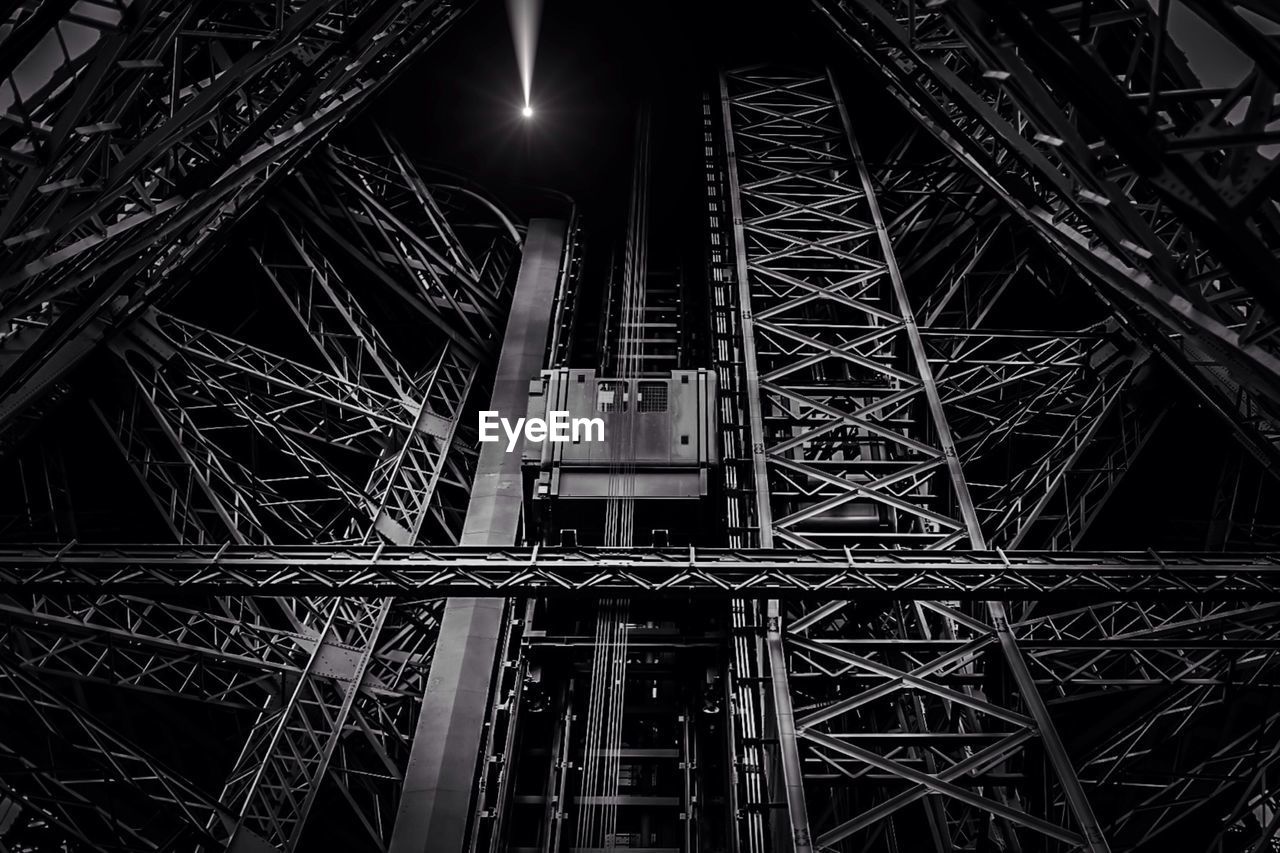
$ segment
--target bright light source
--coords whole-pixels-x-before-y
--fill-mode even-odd
[[[531,106],[525,106],[522,108],[521,113],[523,117],[527,118],[531,118],[533,115],[533,110]]]
[[[507,8],[519,72],[524,103],[529,105],[532,95],[532,81],[543,0],[506,0]],[[531,110],[525,109],[523,113],[526,118],[531,118]]]

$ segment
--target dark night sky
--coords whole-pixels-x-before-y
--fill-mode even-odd
[[[752,2],[658,0],[627,4],[604,0],[545,0],[531,95],[537,114],[531,122],[519,117],[522,95],[504,0],[480,0],[424,59],[400,79],[374,110],[375,117],[389,126],[418,156],[461,170],[533,215],[549,203],[521,189],[540,184],[570,194],[598,217],[602,203],[626,199],[634,108],[644,96],[674,110],[697,107],[701,79],[724,54],[749,51],[753,42],[788,18],[776,10],[763,16]],[[697,146],[696,126],[686,141]]]
[[[585,251],[581,302],[588,327],[575,337],[588,349],[574,354],[583,364],[595,363],[591,348],[601,335],[589,327],[598,320],[611,266],[622,253],[630,191],[634,126],[638,105],[647,102],[653,107],[654,141],[650,187],[649,272],[683,274],[688,281],[700,277],[705,263],[705,181],[702,139],[702,93],[715,83],[718,67],[765,58],[784,61],[790,52],[811,60],[816,37],[804,27],[811,18],[807,3],[769,4],[727,0],[666,0],[629,4],[605,0],[545,0],[532,83],[533,120],[520,117],[523,95],[504,0],[481,0],[379,101],[372,113],[420,160],[459,170],[505,201],[522,217],[566,215],[564,196],[537,189],[543,187],[572,196],[582,217]]]
[[[377,115],[417,155],[464,171],[488,188],[537,214],[544,203],[523,189],[541,184],[580,198],[603,198],[614,194],[616,162],[629,146],[632,105],[640,75],[635,64],[649,61],[644,46],[625,36],[623,14],[603,11],[610,3],[552,0],[545,9],[533,79],[534,119],[527,121],[518,114],[523,98],[503,0],[481,0],[420,63],[402,78],[378,106]]]

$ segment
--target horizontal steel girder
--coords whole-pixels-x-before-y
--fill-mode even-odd
[[[85,592],[143,595],[178,595],[189,592],[224,595],[483,596],[551,595],[565,593],[610,596],[655,594],[881,600],[1057,600],[1080,603],[1114,600],[1192,600],[1269,601],[1280,597],[1280,554],[1018,552],[986,551],[899,551],[891,553],[838,550],[803,551],[706,549],[656,550],[347,546],[88,546],[74,545],[0,549],[0,593],[54,593]]]

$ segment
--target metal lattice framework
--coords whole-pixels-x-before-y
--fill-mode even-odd
[[[1260,0],[1184,0],[1253,65],[1239,86],[1208,89],[1170,37],[1168,0],[1046,4],[1006,0],[811,0],[837,48],[905,109],[877,134],[828,71],[760,66],[726,72],[704,102],[711,351],[717,378],[725,549],[474,548],[458,546],[477,454],[467,415],[488,390],[522,228],[484,195],[423,168],[376,127],[349,146],[334,134],[464,11],[466,1],[17,3],[0,25],[0,463],[25,506],[0,524],[5,541],[59,541],[0,547],[0,849],[295,851],[327,846],[387,851],[446,596],[698,598],[729,603],[730,807],[739,852],[1269,850],[1280,826],[1276,789],[1280,558],[1262,553],[1081,550],[1123,510],[1116,496],[1188,396],[1222,416],[1239,446],[1212,496],[1206,548],[1271,545],[1260,497],[1280,464],[1280,374],[1275,129],[1280,54],[1261,22],[1280,22]],[[93,522],[77,509],[68,461],[87,424],[116,467],[112,499],[136,496],[144,545],[94,546],[74,541]],[[184,297],[220,257],[237,251],[270,307],[215,311]],[[504,628],[494,705],[515,728],[525,670],[515,627]],[[482,769],[477,816],[512,791],[501,760]],[[511,749],[491,724],[480,754]],[[573,329],[552,331],[558,359]]]
[[[192,78],[186,146],[170,136],[150,160],[140,149],[127,161],[150,177],[125,182],[113,204],[166,217],[134,216],[104,236],[28,232],[7,244],[28,254],[62,249],[63,267],[31,259],[10,277],[40,300],[40,321],[19,319],[3,342],[13,371],[32,360],[47,378],[25,376],[6,414],[23,411],[35,386],[61,378],[80,352],[120,325],[110,345],[118,357],[117,378],[95,394],[88,413],[101,424],[176,542],[456,542],[475,455],[458,437],[463,414],[491,359],[519,231],[501,211],[474,191],[425,179],[392,140],[382,136],[370,155],[326,148],[289,181],[279,181],[258,218],[270,232],[249,251],[309,347],[288,356],[145,305],[192,263],[154,264],[149,285],[127,270],[129,288],[70,341],[50,341],[64,312],[81,310],[80,282],[47,285],[47,277],[73,268],[76,252],[92,252],[90,290],[99,295],[116,265],[176,247],[192,258],[214,228],[185,232],[196,215],[231,221],[244,213],[272,175],[283,174],[459,14],[456,5],[427,3],[352,7],[311,3],[282,25],[285,6],[245,7],[245,25],[261,14],[259,29],[224,28],[199,9],[186,9],[163,31],[111,27],[109,41],[130,37],[172,51],[175,66],[156,61],[130,71],[137,79],[179,88],[200,55],[214,58],[214,85]],[[5,787],[24,816],[18,839],[48,822],[90,849],[168,849],[190,843],[217,849],[295,849],[326,781],[368,843],[383,845],[438,620],[439,601],[333,598],[246,600],[221,597],[195,607],[92,593],[5,599],[8,682],[36,720],[48,718],[60,694],[46,687],[32,700],[32,677],[53,675],[234,709],[254,720],[220,787],[183,781],[203,805],[146,816],[148,793],[120,805],[119,774]],[[439,338],[410,348],[388,341],[347,279],[372,267],[396,304],[434,322]],[[48,206],[88,177],[29,192],[50,148],[15,139],[42,159],[16,171],[5,224],[40,215],[26,195]],[[81,166],[123,131],[123,124],[70,138]],[[224,176],[216,166],[246,157],[246,141],[259,135],[272,141],[255,159]],[[90,99],[103,81],[81,68],[84,77],[50,84]],[[115,750],[86,725],[85,754]],[[12,758],[42,766],[34,739]],[[67,780],[84,806],[67,812]],[[230,132],[238,110],[245,110],[243,134]],[[52,100],[43,109],[86,109]],[[200,133],[226,147],[225,152],[198,141]],[[66,704],[77,721],[90,710]],[[24,27],[51,26],[37,14]],[[323,34],[313,47],[306,25]],[[189,162],[168,152],[190,150]]]
[[[1276,262],[1275,209],[1267,194],[1276,167],[1265,151],[1279,68],[1262,32],[1239,16],[1239,7],[1267,17],[1260,5],[1210,0],[1189,5],[1256,65],[1236,88],[1222,92],[1203,86],[1167,33],[1169,3],[1159,15],[1141,3],[1069,3],[1050,9],[1032,4],[970,2],[935,5],[855,0],[813,4],[948,154],[994,193],[1000,204],[1082,274],[1128,309],[1134,306],[1173,338],[1160,346],[1202,393],[1248,431],[1257,455],[1268,456],[1276,433],[1271,412],[1277,365],[1266,281]],[[1238,122],[1232,112],[1239,106],[1247,115]]]
[[[1274,596],[1280,569],[1276,556],[1162,552],[1109,553],[946,550],[888,552],[853,550],[627,550],[603,549],[352,546],[156,546],[104,547],[71,545],[19,551],[0,548],[0,586],[14,592],[96,591],[120,595],[160,594],[191,588],[238,596],[308,595],[330,592],[418,597],[448,594],[514,597],[535,594],[637,595],[738,593],[755,597],[829,595],[834,599],[954,598],[975,601],[987,596],[1034,601],[1062,598],[1088,602],[1113,598],[1139,600],[1263,601]],[[247,658],[275,668],[266,649],[301,642],[294,633],[258,628],[262,633],[235,639],[257,650]],[[171,615],[188,615],[194,631],[211,632],[210,646],[229,628],[219,617],[178,609]],[[60,618],[111,625],[110,620],[94,612]],[[12,613],[33,615],[34,609],[14,609]],[[59,618],[56,608],[50,606],[49,619]]]
[[[850,548],[986,546],[987,542],[935,375],[851,121],[828,76],[763,69],[727,73],[721,84],[742,297],[747,381],[761,545],[787,544],[804,549],[828,543]],[[1068,756],[1038,693],[1024,689],[1016,703],[971,687],[958,691],[946,685],[958,667],[982,683],[1003,664],[1013,681],[1029,687],[1026,663],[1009,629],[1003,605],[992,601],[962,620],[943,614],[889,608],[853,622],[842,606],[769,607],[767,629],[779,735],[779,759],[795,844],[831,845],[859,832],[883,833],[887,817],[923,799],[930,833],[940,850],[973,844],[990,832],[1008,841],[1026,832],[1074,846],[1105,849],[1105,842]],[[1031,808],[1025,792],[997,782],[961,787],[954,781],[1023,760],[1032,739],[1049,755],[1055,794],[1039,810]],[[853,624],[884,638],[967,638],[962,653],[924,654],[908,664],[840,648]],[[805,807],[805,787],[842,803],[822,820]],[[860,746],[851,738],[869,724],[874,731],[902,733]],[[839,782],[874,772],[888,777],[881,785],[845,787]],[[963,343],[952,350],[960,385],[966,377]]]
[[[956,204],[953,173],[913,169],[918,184],[927,183],[930,193],[904,194],[903,150],[877,171],[885,213],[872,194],[876,187],[856,148],[845,148],[840,137],[852,130],[823,78],[760,71],[726,78],[726,122],[733,131],[728,155],[739,167],[742,280],[749,282],[750,316],[756,321],[756,362],[769,367],[759,375],[763,435],[757,450],[757,472],[786,477],[803,463],[813,494],[773,486],[759,498],[762,505],[771,499],[775,529],[780,495],[792,500],[781,520],[815,519],[857,499],[857,483],[878,484],[873,473],[886,437],[900,445],[903,426],[926,439],[931,421],[936,442],[955,434],[959,465],[951,470],[949,500],[942,485],[923,489],[912,483],[919,507],[949,509],[952,530],[961,515],[972,519],[965,532],[977,542],[1023,542],[1087,451],[1097,454],[1094,431],[1117,411],[1118,394],[1141,373],[1142,350],[1095,345],[1089,360],[1071,362],[1066,338],[1056,336],[1057,357],[1041,363],[1037,389],[1009,395],[1009,405],[987,397],[980,406],[967,406],[965,390],[949,391],[948,380],[982,373],[965,364],[987,341],[999,339],[999,333],[977,333],[1009,278],[949,317],[945,301],[961,287],[972,287],[974,267],[992,236],[981,232],[981,219],[962,212],[983,210],[981,196]],[[924,779],[917,768],[885,764],[885,756],[846,748],[828,737],[815,752],[822,785],[867,766],[944,794],[954,811],[926,811],[934,844],[945,850],[959,837],[973,843],[1006,821],[1003,833],[1014,832],[1007,821],[1072,844],[1106,845],[1101,826],[1094,824],[1062,743],[1045,745],[1062,788],[1056,808],[1069,807],[1088,841],[1043,823],[1037,825],[1008,813],[1008,802],[978,802],[955,791],[940,749],[929,752],[933,770]],[[1025,664],[995,628],[1003,620],[997,611],[984,618],[952,612],[906,611],[885,621],[849,622],[844,605],[793,614],[792,659],[804,662],[788,675],[828,689],[832,674],[903,673],[901,668],[885,670],[887,661],[836,652],[852,630],[888,631],[897,639],[953,637],[988,646],[1002,639],[1012,680],[1022,684]],[[964,731],[993,734],[982,725],[993,722],[1006,739],[1003,748],[987,756],[998,765],[1015,757],[1030,718],[1044,734],[1047,716],[1026,690],[1019,691],[1030,703],[1019,729],[989,703],[970,709],[964,722],[935,708],[933,718],[962,728],[949,731],[929,728],[929,703],[940,701],[925,680],[916,682],[916,696],[905,699],[902,689],[865,692],[863,700],[838,702],[810,693],[792,701],[813,708],[840,707],[795,717],[801,745],[813,739],[812,725],[839,723],[865,725],[877,712],[895,714],[886,697],[898,698],[898,724],[905,734],[944,742]],[[940,220],[976,236],[978,251],[968,251],[963,273],[930,288],[920,341],[948,338],[939,320],[958,319],[971,327],[954,331],[935,370],[920,370],[923,348],[911,340],[876,351],[873,347],[894,333],[894,314],[908,319],[895,330],[908,339],[914,321],[893,252],[899,244],[913,252],[916,222],[936,229]],[[853,835],[885,839],[886,818],[924,795],[919,787],[915,797],[887,796],[879,805],[866,805],[816,837],[817,844],[834,843]],[[936,397],[899,424],[864,423],[865,414],[884,410],[881,402],[860,388],[870,385],[880,393],[927,396],[932,384]],[[890,526],[889,537],[901,535],[903,525],[887,523],[883,511],[878,520],[849,514],[827,529],[871,543]],[[924,674],[952,676],[951,662],[982,679],[973,667],[984,655],[950,658],[928,655],[914,660]],[[1110,469],[1089,479],[1085,496],[1104,497],[1116,475]],[[998,455],[1026,459],[1025,467],[991,466],[983,456],[998,448]],[[870,322],[869,293],[890,301],[896,291],[897,303]],[[1026,455],[1005,452],[1023,433],[1041,436]],[[1119,452],[1130,459],[1136,440],[1122,419]],[[934,518],[938,545],[948,545],[946,517]],[[850,427],[850,438],[823,446],[815,437],[836,435]],[[779,394],[776,376],[788,376],[799,389]],[[772,346],[779,336],[808,345],[806,349]],[[1068,426],[1042,430],[1027,427],[1046,418]],[[805,323],[820,331],[802,342],[795,329]],[[790,430],[772,441],[767,429],[772,421]],[[863,369],[859,382],[850,382],[847,362]],[[904,460],[926,451],[918,445],[897,453]],[[885,497],[864,491],[859,496],[893,507]],[[825,461],[841,473],[837,479],[813,463]],[[831,405],[831,396],[844,393],[843,410]],[[791,530],[775,531],[785,541],[795,542]],[[880,245],[871,240],[872,225],[879,226]],[[1147,422],[1161,418],[1158,407]],[[994,796],[1010,796],[996,786]],[[1097,509],[1077,513],[1086,518]]]
[[[411,57],[426,49],[465,7],[452,2],[352,3],[318,0],[309,3],[103,4],[88,16],[61,2],[18,7],[9,19],[1,74],[7,83],[3,149],[4,206],[0,214],[0,238],[9,254],[0,281],[5,328],[0,351],[0,422],[7,423],[53,385],[116,323],[208,255],[206,248],[251,206],[263,189],[382,88]]]
[[[743,455],[755,477],[759,543],[810,549],[837,544],[855,561],[862,548],[917,547],[1072,545],[1080,541],[1168,410],[1141,394],[1153,349],[1186,375],[1186,363],[1143,325],[1094,320],[1089,328],[1051,333],[1011,332],[992,325],[1013,287],[1050,287],[1053,263],[1034,251],[993,249],[1011,225],[999,194],[975,180],[968,164],[934,154],[934,142],[913,134],[870,164],[856,144],[857,115],[842,105],[828,76],[764,67],[728,73],[721,84],[730,206],[739,284],[752,449]],[[1055,612],[1051,601],[1019,611],[1039,615],[1033,630],[975,592],[945,601],[778,603],[759,610],[779,744],[774,775],[787,788],[794,848],[887,849],[905,842],[931,848],[1129,849],[1177,826],[1167,805],[1141,791],[1146,773],[1201,773],[1235,760],[1236,776],[1211,791],[1188,781],[1180,796],[1245,796],[1248,801],[1217,832],[1232,834],[1266,791],[1258,777],[1242,778],[1240,767],[1267,767],[1266,725],[1243,733],[1221,752],[1163,763],[1152,746],[1174,731],[1198,730],[1228,706],[1218,674],[1226,667],[1259,687],[1270,679],[1270,655],[1244,642],[1238,655],[1196,649],[1198,634],[1222,618],[1260,619],[1245,630],[1266,630],[1267,613],[1237,602],[1217,608],[1119,602]],[[1053,705],[1091,700],[1120,669],[1139,684],[1181,685],[1136,722],[1117,711],[1117,736],[1096,746],[1055,730]],[[1121,624],[1144,628],[1186,644],[1149,655],[1115,638]],[[1022,639],[1052,625],[1070,626],[1073,652],[1026,652]],[[1267,433],[1250,421],[1237,425],[1246,446],[1266,454]],[[739,713],[742,740],[770,726],[769,715],[751,722]],[[1030,767],[1043,767],[1033,789],[1021,787]],[[1102,694],[1122,709],[1130,700],[1110,690]],[[1042,691],[1049,669],[1057,673],[1053,692]],[[1202,361],[1194,371],[1227,375]]]

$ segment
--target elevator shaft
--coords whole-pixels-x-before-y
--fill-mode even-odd
[[[504,770],[486,777],[482,794],[494,807],[481,809],[473,850],[567,853],[623,849],[678,853],[724,848],[727,839],[724,683],[725,626],[723,620],[694,605],[607,599],[587,608],[561,601],[537,600],[526,603],[505,669],[521,673],[510,693],[494,696],[490,720],[519,720],[489,742],[503,744],[485,762]],[[602,442],[524,442],[524,535],[544,545],[589,544],[620,548],[715,543],[715,525],[704,511],[715,497],[715,376],[701,365],[690,364],[681,344],[689,317],[681,310],[685,280],[679,269],[652,269],[649,235],[653,120],[647,108],[637,117],[630,197],[621,251],[612,250],[602,301],[601,340],[594,365],[573,363],[574,342],[553,346],[543,374],[532,376],[529,417],[567,411],[573,417],[598,417],[604,426]],[[554,304],[558,320],[574,312],[574,295],[589,289],[565,276]]]

